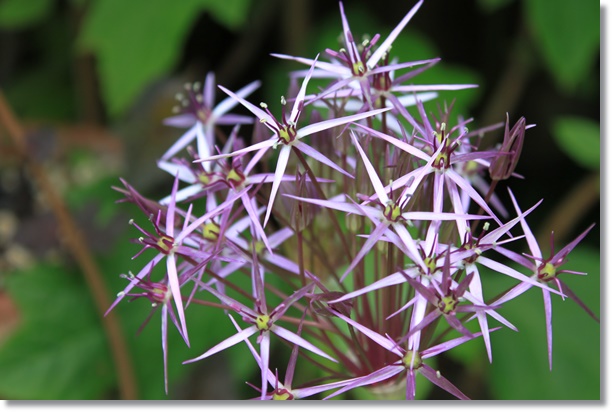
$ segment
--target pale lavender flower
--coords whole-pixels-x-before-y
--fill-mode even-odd
[[[274,132],[274,136],[267,140],[229,154],[212,156],[200,161],[209,161],[224,157],[228,157],[254,151],[264,152],[270,148],[275,148],[282,143],[278,158],[267,209],[263,225],[265,227],[270,216],[278,189],[287,166],[291,149],[294,148],[339,172],[351,177],[352,176],[318,151],[301,140],[303,138],[311,134],[366,118],[381,113],[389,109],[380,109],[334,119],[323,121],[298,128],[297,124],[304,105],[304,98],[306,91],[306,87],[310,79],[314,65],[304,80],[295,101],[289,117],[285,116],[284,107],[281,121],[277,120],[267,109],[267,105],[261,104],[265,111],[255,106],[234,93],[219,85],[221,89],[238,101],[259,118],[270,130]]]
[[[249,124],[253,123],[253,118],[247,116],[228,114],[229,111],[237,105],[236,101],[228,97],[215,106],[214,103],[215,81],[214,73],[208,72],[202,91],[199,83],[185,84],[186,97],[181,93],[177,94],[177,99],[179,103],[175,111],[180,113],[164,120],[164,124],[175,127],[190,128],[166,152],[161,158],[165,160],[170,159],[193,140],[197,139],[198,152],[201,157],[205,157],[205,153],[210,152],[214,146],[214,129],[216,125],[226,125]],[[255,80],[235,93],[242,97],[246,97],[259,87],[261,83]]]
[[[265,294],[263,290],[263,281],[260,273],[254,273],[252,278],[256,280],[258,292],[256,294],[256,309],[254,310],[243,304],[205,285],[201,286],[214,295],[223,303],[241,315],[243,320],[252,325],[214,346],[198,357],[188,360],[182,363],[191,363],[208,357],[247,339],[255,334],[259,334],[257,341],[260,346],[262,381],[262,400],[267,392],[267,378],[270,350],[270,332],[320,356],[336,362],[333,358],[314,345],[298,335],[276,324],[276,323],[292,305],[312,290],[313,285],[308,285],[296,291],[270,312],[267,307]],[[259,272],[258,265],[253,265],[255,272]]]
[[[424,1],[421,0],[407,13],[382,43],[372,53],[372,49],[381,37],[378,35],[358,46],[355,42],[347,20],[342,2],[339,2],[345,46],[338,53],[327,48],[326,52],[333,57],[332,63],[281,54],[271,54],[276,57],[293,60],[316,67],[316,77],[331,77],[339,80],[319,94],[317,98],[334,93],[341,89],[354,83],[358,84],[353,89],[360,87],[363,97],[363,101],[367,102],[369,107],[373,108],[370,82],[370,78],[378,74],[429,63],[433,63],[440,59],[434,59],[396,64],[387,65],[377,68],[378,63],[386,56],[396,38],[416,13]]]
[[[148,231],[135,224],[133,220],[129,221],[145,235],[138,240],[144,247],[134,258],[138,256],[146,249],[152,248],[159,251],[143,268],[136,276],[136,279],[141,279],[158,263],[166,257],[166,267],[170,292],[174,300],[181,326],[181,333],[189,347],[188,337],[177,269],[177,256],[186,256],[199,261],[209,258],[210,254],[189,246],[184,243],[194,230],[207,220],[220,213],[233,203],[239,196],[231,197],[211,211],[191,222],[191,207],[187,212],[182,230],[177,233],[175,228],[176,206],[175,197],[178,186],[178,178],[175,178],[172,190],[171,199],[165,211],[159,210],[154,224],[155,234]],[[109,311],[127,294],[136,283],[131,282],[111,305]],[[164,228],[159,227],[163,216],[165,223]]]
[[[439,373],[422,361],[456,347],[480,335],[480,333],[453,339],[421,351],[412,348],[406,349],[401,348],[399,344],[388,336],[384,336],[351,319],[336,311],[331,309],[334,314],[358,330],[380,346],[400,357],[398,361],[383,367],[343,387],[325,398],[328,399],[354,388],[373,384],[385,381],[402,373],[406,373],[406,400],[413,400],[416,393],[416,372],[420,373],[437,386],[450,393],[459,399],[468,400],[470,399]]]
[[[299,345],[294,344],[287,367],[284,381],[280,382],[278,376],[278,369],[275,375],[269,368],[267,371],[267,378],[270,385],[274,388],[272,392],[266,394],[262,400],[294,400],[303,399],[320,393],[325,391],[339,388],[347,385],[355,381],[360,378],[354,378],[313,386],[297,388],[293,388],[293,379],[297,362]],[[262,359],[257,352],[249,340],[245,338],[245,342],[260,368],[263,368]],[[230,314],[230,319],[239,333],[243,331]],[[301,322],[296,335],[300,336],[302,324]],[[262,388],[256,388],[261,392]]]
[[[520,283],[494,302],[494,305],[510,301],[531,288],[536,281],[536,286],[552,283],[557,286],[559,292],[547,288],[541,287],[544,303],[549,367],[552,371],[552,309],[551,292],[559,294],[563,297],[567,295],[597,321],[600,321],[597,317],[578,297],[571,289],[558,278],[558,274],[565,273],[580,275],[586,275],[586,273],[560,269],[566,262],[569,254],[596,224],[591,225],[571,242],[556,253],[554,253],[554,245],[553,234],[551,232],[550,257],[545,259],[534,235],[524,217],[520,222],[532,255],[521,255],[507,249],[499,247],[495,249],[511,259],[532,271],[533,275],[529,279],[534,281]],[[512,201],[517,213],[521,214],[520,208],[513,195]]]
[[[359,252],[341,277],[341,282],[347,276],[375,244],[388,230],[393,229],[401,240],[400,247],[405,246],[411,260],[425,270],[426,266],[417,248],[417,244],[406,227],[406,222],[413,220],[436,221],[464,219],[487,219],[487,216],[447,213],[440,211],[435,212],[421,211],[403,211],[408,201],[410,194],[404,194],[397,201],[388,196],[374,168],[361,147],[355,136],[351,131],[353,142],[361,157],[375,192],[376,199],[370,201],[379,205],[378,207],[341,201],[302,198],[289,195],[287,197],[325,207],[367,217],[377,226],[369,236]],[[411,180],[411,187],[417,187],[425,174],[423,169],[421,175]]]

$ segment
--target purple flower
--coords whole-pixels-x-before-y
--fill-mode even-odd
[[[332,309],[334,314],[361,332],[377,344],[396,355],[400,358],[395,362],[379,369],[347,385],[325,398],[325,400],[354,388],[373,384],[385,381],[402,373],[406,373],[406,400],[414,400],[416,392],[416,386],[415,373],[420,373],[433,383],[458,398],[464,400],[470,399],[437,371],[426,364],[424,360],[451,349],[480,335],[479,333],[454,339],[420,351],[414,348],[404,349],[396,342],[388,336],[384,336],[351,319]]]
[[[357,380],[359,378],[353,378],[319,385],[297,388],[292,387],[296,365],[299,346],[298,344],[294,344],[288,364],[284,381],[281,383],[278,376],[278,369],[275,374],[269,369],[267,371],[267,378],[270,385],[274,388],[272,392],[266,394],[262,400],[292,400],[303,399],[325,391],[345,386]],[[262,359],[257,352],[249,340],[245,338],[245,342],[259,366],[263,369]],[[230,318],[239,333],[243,331],[230,314]],[[301,322],[297,332],[298,337],[300,335],[303,323]],[[261,392],[262,388],[256,388]]]
[[[164,213],[160,208],[154,223],[155,233],[152,233],[136,225],[132,219],[130,223],[137,227],[143,235],[138,241],[145,246],[135,257],[139,256],[144,250],[152,248],[159,251],[143,268],[134,278],[141,279],[158,263],[165,258],[169,289],[175,304],[181,327],[181,333],[187,345],[189,345],[188,334],[186,326],[183,303],[181,297],[177,266],[177,255],[191,258],[198,262],[209,258],[210,254],[189,246],[189,237],[195,229],[200,227],[203,222],[220,213],[233,203],[238,197],[231,197],[211,211],[191,222],[191,209],[187,212],[182,230],[177,233],[175,228],[176,208],[175,196],[178,188],[178,178],[175,178],[172,190],[171,199]],[[137,283],[131,282],[110,306],[107,313],[123,299]],[[163,217],[165,223],[164,228],[159,227]]]
[[[287,166],[290,153],[292,148],[298,150],[333,169],[350,177],[353,177],[318,151],[300,140],[311,134],[366,118],[383,112],[389,109],[380,109],[367,112],[319,122],[298,128],[297,124],[304,105],[304,98],[306,91],[306,87],[312,75],[313,65],[309,73],[304,80],[288,118],[283,108],[281,120],[277,120],[267,108],[266,104],[262,104],[263,110],[248,102],[236,94],[219,85],[221,89],[238,101],[254,114],[273,132],[274,136],[267,140],[229,154],[213,156],[200,161],[209,161],[224,157],[228,157],[254,151],[264,151],[282,145],[278,158],[267,209],[263,225],[265,227],[270,216],[278,189]],[[283,106],[286,101],[282,98]]]
[[[203,158],[214,146],[214,129],[216,125],[225,125],[248,124],[253,123],[253,119],[247,116],[227,114],[238,102],[228,97],[214,107],[215,73],[208,72],[202,91],[199,83],[185,85],[186,96],[181,93],[176,95],[180,105],[175,107],[176,115],[165,120],[164,124],[180,128],[189,127],[188,131],[180,137],[162,157],[163,161],[169,159],[195,139],[197,139],[198,154]],[[246,97],[260,86],[260,82],[256,80],[235,93],[242,97]]]
[[[313,285],[308,285],[296,291],[270,312],[267,307],[265,295],[263,291],[263,280],[260,273],[254,273],[253,278],[257,285],[256,306],[254,310],[243,304],[204,285],[201,286],[214,295],[223,303],[241,315],[243,320],[252,325],[219,343],[198,357],[183,362],[190,363],[203,359],[228,348],[256,334],[260,335],[257,340],[260,346],[262,381],[262,400],[267,392],[267,378],[270,350],[270,332],[316,354],[336,362],[335,360],[320,349],[293,332],[278,325],[276,323],[292,305],[313,289]],[[259,267],[254,264],[254,268]]]
[[[351,132],[353,142],[361,157],[371,182],[374,188],[376,198],[372,197],[369,201],[379,205],[379,208],[363,204],[355,204],[338,200],[326,200],[301,198],[289,195],[286,196],[299,200],[353,214],[365,216],[371,220],[376,226],[359,252],[341,277],[341,281],[348,275],[380,238],[392,228],[401,240],[397,246],[407,248],[409,258],[422,268],[427,268],[417,249],[417,245],[406,227],[406,222],[413,220],[437,221],[465,219],[487,219],[489,216],[482,216],[439,212],[417,211],[403,211],[408,201],[410,194],[404,194],[398,199],[393,199],[388,196],[374,168],[361,147],[355,135]],[[426,173],[422,173],[412,180],[411,187],[417,187]]]
[[[560,269],[566,262],[569,254],[596,224],[591,225],[566,246],[554,254],[554,244],[553,233],[551,233],[550,258],[544,258],[541,250],[528,224],[523,218],[520,222],[532,255],[521,255],[499,246],[496,250],[506,256],[525,267],[534,272],[530,279],[538,283],[535,285],[545,285],[551,283],[557,286],[558,292],[552,289],[552,292],[569,296],[594,319],[599,322],[598,318],[558,276],[561,272],[580,275],[586,275],[586,273]],[[552,371],[552,312],[551,289],[542,287],[546,324],[547,343],[549,367]],[[493,303],[495,305],[510,301],[534,286],[532,282],[522,282],[503,295]],[[512,202],[518,214],[522,213],[513,195]]]

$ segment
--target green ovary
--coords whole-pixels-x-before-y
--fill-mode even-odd
[[[269,330],[269,326],[270,318],[268,315],[259,315],[255,320],[256,325],[259,331],[265,331]]]
[[[415,370],[421,367],[422,365],[422,360],[418,352],[410,351],[409,350],[405,356],[404,356],[402,360],[404,365],[407,369],[410,369],[412,364],[412,369]]]
[[[227,176],[227,180],[232,183],[235,187],[239,186],[244,182],[246,178],[243,174],[238,172],[235,168],[233,168],[228,172]]]
[[[201,174],[198,177],[199,182],[203,185],[206,186],[210,184],[212,180],[210,176],[207,174],[203,174],[205,173]]]
[[[256,241],[254,245],[255,251],[258,256],[260,254],[264,251],[265,247],[265,243],[264,245],[263,241]]]
[[[538,269],[538,275],[537,273],[538,279],[539,279],[543,281],[549,281],[553,279],[556,275],[556,268],[553,264],[549,262],[542,266]]]
[[[449,169],[449,157],[448,153],[442,152],[437,157],[433,163],[434,167],[447,169],[448,167]]]
[[[220,226],[214,222],[210,222],[202,226],[202,233],[204,238],[208,240],[215,241],[219,239]]]
[[[400,207],[393,202],[390,202],[385,208],[383,213],[386,218],[390,221],[394,222],[398,220],[401,215],[401,212]]]
[[[172,237],[166,236],[161,236],[157,242],[157,244],[163,253],[169,253],[172,251],[174,240]]]
[[[439,308],[443,313],[448,314],[455,310],[455,309],[457,305],[458,301],[453,295],[449,295],[444,297],[440,299],[440,301],[438,305]]]
[[[289,391],[285,389],[280,389],[282,390],[275,391],[272,396],[272,400],[279,401],[294,400],[294,397]]]
[[[290,144],[296,139],[297,133],[295,126],[296,125],[290,125],[284,124],[279,128],[278,132],[279,140],[283,142],[285,144]]]
[[[353,74],[357,76],[359,76],[363,75],[365,71],[365,67],[363,63],[359,61],[353,64]]]
[[[429,275],[435,273],[436,269],[436,259],[433,257],[426,257],[424,260],[424,262],[429,271]]]

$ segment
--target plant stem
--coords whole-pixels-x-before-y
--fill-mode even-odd
[[[129,352],[120,327],[114,312],[104,315],[111,303],[108,292],[101,273],[89,249],[85,238],[72,217],[63,200],[49,180],[48,175],[38,162],[31,158],[27,149],[25,132],[13,113],[1,90],[0,91],[0,123],[4,125],[30,173],[44,196],[57,221],[66,243],[82,272],[90,292],[94,299],[110,349],[117,375],[120,395],[123,400],[137,400],[137,384]]]

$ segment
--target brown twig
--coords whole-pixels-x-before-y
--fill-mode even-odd
[[[102,279],[102,275],[93,258],[84,237],[69,212],[63,200],[56,191],[49,180],[44,168],[29,155],[25,138],[25,131],[14,115],[2,91],[0,89],[0,123],[4,126],[32,177],[45,197],[57,221],[67,246],[81,269],[94,300],[108,341],[118,377],[120,395],[122,399],[137,399],[137,393],[136,382],[132,365],[119,323],[112,312],[104,317],[104,313],[111,304],[106,286]]]
[[[541,228],[537,235],[538,242],[542,245],[548,244],[550,238],[550,234],[554,229],[556,241],[561,241],[569,236],[570,232],[575,229],[575,226],[580,220],[600,198],[600,175],[598,171],[587,176],[567,193],[565,197],[561,199],[553,211],[547,218],[541,226]]]

